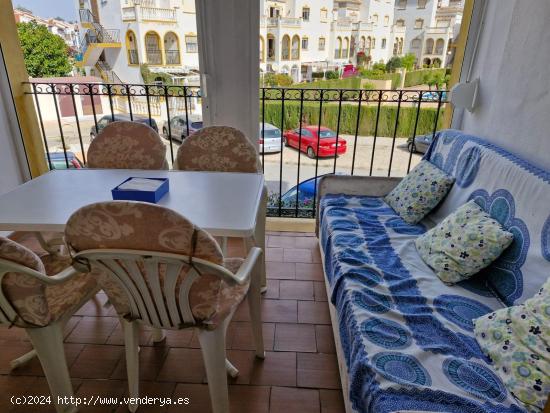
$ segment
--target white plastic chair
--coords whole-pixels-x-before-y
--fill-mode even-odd
[[[251,318],[257,357],[264,358],[264,352],[260,309],[259,278],[250,276],[262,253],[259,248],[252,248],[245,260],[238,258],[224,259],[218,244],[210,235],[173,211],[161,206],[139,202],[114,201],[89,205],[73,213],[66,226],[66,239],[71,249],[75,252],[74,261],[83,265],[85,270],[99,270],[99,282],[119,314],[124,331],[129,392],[129,397],[139,397],[138,326],[143,324],[159,329],[197,328],[208,379],[213,413],[229,413],[227,373],[235,378],[239,371],[225,358],[225,332],[234,312],[242,300],[247,296]],[[139,406],[130,404],[129,408],[133,413]]]
[[[77,412],[76,406],[57,404],[57,396],[74,396],[63,347],[63,328],[72,315],[86,302],[97,293],[99,289],[94,279],[70,266],[70,261],[66,257],[47,255],[40,257],[27,248],[7,238],[0,237],[0,323],[24,328],[29,336],[34,349],[11,362],[12,370],[38,356],[48,383],[53,402],[58,413]]]

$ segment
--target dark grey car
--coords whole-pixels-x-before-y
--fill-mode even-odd
[[[114,118],[110,115],[106,115],[100,118],[97,123],[97,131],[96,129],[96,125],[92,125],[90,132],[90,138],[93,139],[98,134],[110,123],[114,121],[131,121],[148,125],[151,126],[158,134],[158,127],[156,121],[147,117],[134,115],[132,119],[129,115],[121,114],[115,114]]]
[[[170,126],[171,138],[180,141],[182,141],[188,136],[187,119],[185,115],[179,115],[174,117],[170,121]],[[191,135],[199,130],[203,128],[203,124],[202,120],[198,119],[194,120],[189,118],[189,135]],[[162,132],[164,137],[168,139],[169,132],[168,123],[166,122],[163,127]]]
[[[413,153],[426,153],[433,140],[433,134],[428,134],[426,135],[416,136],[413,143],[413,141],[408,142],[408,150]]]

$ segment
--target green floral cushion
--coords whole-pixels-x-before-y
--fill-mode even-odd
[[[495,371],[500,377],[512,395],[525,404],[528,411],[542,411],[550,393],[550,280],[548,279],[539,292],[523,304],[498,310],[474,320],[474,330],[478,343],[483,351],[492,361]]]
[[[416,248],[423,260],[432,268],[442,281],[449,283],[454,283],[467,279],[492,263],[513,241],[513,234],[503,229],[501,225],[484,211],[473,200],[459,208],[438,225],[418,238],[416,242]]]
[[[401,217],[406,223],[415,224],[424,218],[435,206],[437,206],[446,195],[454,182],[454,178],[450,176],[440,169],[428,161],[422,161],[384,198],[385,202],[393,208]]]

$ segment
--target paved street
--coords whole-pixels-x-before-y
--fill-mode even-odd
[[[346,153],[336,159],[336,169],[334,158],[319,159],[316,167],[316,160],[308,158],[307,155],[292,148],[284,148],[282,154],[283,167],[282,172],[282,194],[300,182],[315,176],[315,170],[320,175],[333,172],[349,174],[352,168],[354,148],[354,136],[340,135],[347,140],[348,149]],[[377,137],[373,160],[373,137],[358,136],[354,170],[354,175],[369,175],[372,163],[372,175],[381,176],[387,176],[389,168],[392,145],[392,139],[385,137]],[[279,190],[281,153],[264,154],[266,180],[270,191],[278,194]],[[395,146],[391,170],[391,176],[404,176],[407,171],[410,155],[406,148],[406,139],[399,139],[395,140]],[[79,154],[81,151],[76,122],[62,121],[62,129],[67,149]],[[57,122],[45,122],[45,128],[48,139],[49,150],[52,152],[63,148]],[[84,150],[86,151],[90,141],[89,133],[94,121],[89,117],[80,121],[80,126]],[[421,154],[414,154],[411,159],[411,168],[415,166],[421,158]],[[167,157],[171,165],[169,142],[165,141],[167,145]],[[178,142],[173,142],[174,157],[179,146]],[[300,164],[299,177],[298,181],[298,158]],[[163,123],[158,121],[160,129]]]

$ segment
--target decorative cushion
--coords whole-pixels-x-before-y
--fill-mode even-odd
[[[251,173],[260,173],[262,169],[256,148],[242,132],[234,128],[225,126],[213,126],[204,128],[185,139],[178,150],[176,161],[176,169],[191,171],[236,172]]]
[[[550,324],[550,277],[537,294],[520,305],[501,309],[483,316],[474,320],[476,338],[483,351],[492,361],[495,370],[513,396],[526,405],[527,410],[543,411],[550,391]]]
[[[393,208],[401,217],[406,222],[412,224],[416,224],[430,212],[434,207],[438,205],[448,192],[455,179],[434,165],[427,161],[422,161],[384,198],[385,202]]]
[[[501,225],[484,211],[479,206],[475,201],[470,201],[458,209],[430,231],[417,238],[416,243],[417,250],[422,258],[436,273],[441,280],[447,283],[455,283],[467,279],[492,263],[513,241],[513,234],[503,229]]]
[[[69,219],[66,226],[66,239],[70,247],[77,251],[92,249],[123,249],[165,252],[189,255],[209,261],[215,264],[227,266],[232,271],[240,266],[242,260],[225,260],[219,246],[212,236],[205,231],[194,226],[190,221],[173,211],[162,206],[141,202],[114,201],[88,205],[75,212]],[[241,301],[248,290],[248,284],[243,286],[228,286],[216,274],[204,273],[192,285],[189,295],[190,307],[196,321],[203,327],[210,328],[220,321]],[[101,272],[100,268],[94,268],[93,274],[107,294],[118,314],[124,317],[132,312],[125,291],[113,279],[110,275]],[[180,271],[176,286],[177,293],[191,266],[185,264]],[[161,265],[158,272],[163,284],[165,267]],[[142,264],[138,262],[138,269],[145,278],[146,271]],[[196,231],[196,243],[194,252],[192,246],[193,231]]]
[[[38,327],[45,326],[58,319],[77,306],[87,294],[97,289],[96,281],[87,274],[81,274],[76,276],[64,283],[56,285],[46,285],[33,277],[19,272],[12,272],[5,275],[2,281],[2,288],[6,297],[13,306],[20,318],[15,320],[15,324],[22,327],[34,326]],[[25,247],[11,240],[0,237],[0,258],[15,262],[50,276],[55,275],[71,265],[71,258],[64,256],[43,255],[39,257],[33,252]]]
[[[90,144],[87,155],[87,166],[91,168],[132,169],[140,169],[153,170],[168,169],[166,158],[166,148],[157,132],[147,125],[135,122],[123,121],[119,121],[108,124]]]

